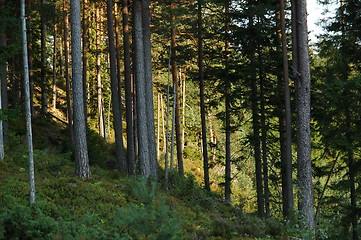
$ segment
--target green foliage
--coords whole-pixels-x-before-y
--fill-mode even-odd
[[[170,210],[170,206],[167,206],[164,199],[159,200],[155,200],[156,185],[155,182],[148,183],[146,180],[141,180],[133,192],[136,199],[141,202],[141,205],[131,204],[130,206],[119,208],[114,220],[116,225],[128,234],[129,239],[154,239],[161,240],[180,239],[179,235],[180,231],[180,225],[178,221],[174,216],[174,212]]]

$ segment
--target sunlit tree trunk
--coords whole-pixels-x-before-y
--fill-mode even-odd
[[[24,78],[25,106],[27,135],[28,151],[29,174],[30,196],[30,204],[32,205],[36,203],[35,184],[34,166],[33,155],[33,145],[32,134],[31,111],[31,107],[30,100],[31,102],[30,92],[29,71],[28,60],[27,37],[26,23],[25,12],[25,4],[24,0],[21,0],[21,12],[22,34],[23,61]]]
[[[57,91],[56,92],[57,76],[57,26],[58,25],[54,24],[54,32],[53,39],[54,37],[53,44],[53,63],[52,61],[53,69],[53,75],[52,92],[52,107],[54,112],[56,109]]]
[[[99,133],[101,137],[106,138],[106,126],[105,121],[104,106],[103,91],[103,87],[101,75],[101,60],[100,39],[100,24],[97,20],[96,27],[97,31],[96,32],[96,41],[95,39],[96,45],[96,71],[97,99],[98,119],[98,123]],[[97,19],[101,18],[100,17],[99,8],[96,8],[95,12],[96,18]]]

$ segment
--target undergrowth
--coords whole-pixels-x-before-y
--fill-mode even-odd
[[[91,167],[92,177],[88,179],[75,178],[73,159],[65,128],[61,128],[52,121],[37,119],[35,123],[35,148],[34,153],[37,202],[35,206],[30,207],[28,201],[28,177],[26,144],[23,129],[15,125],[8,135],[8,144],[6,150],[6,158],[0,164],[0,239],[139,239],[191,239],[287,239],[287,229],[280,221],[260,219],[252,214],[246,214],[223,201],[221,196],[206,191],[197,184],[193,175],[181,177],[175,172],[170,172],[168,184],[164,184],[164,173],[160,171],[159,184],[139,178],[124,176],[111,167],[113,147],[100,139],[93,132],[89,132],[89,149],[92,149],[91,157]],[[47,131],[49,135],[38,134],[42,131]]]

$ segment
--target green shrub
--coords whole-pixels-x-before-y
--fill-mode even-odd
[[[164,199],[159,200],[155,198],[156,186],[154,182],[149,182],[143,179],[134,189],[133,193],[135,198],[141,203],[139,205],[131,204],[127,207],[119,208],[114,218],[114,222],[118,229],[128,237],[125,239],[151,239],[164,240],[179,239],[180,225],[178,221],[175,217],[175,214],[166,203]]]

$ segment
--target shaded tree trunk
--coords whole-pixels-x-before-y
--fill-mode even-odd
[[[184,176],[183,156],[183,152],[181,140],[181,134],[180,117],[179,102],[178,85],[178,81],[176,61],[176,52],[175,48],[176,46],[176,38],[175,19],[174,8],[175,8],[173,0],[171,0],[170,6],[171,10],[171,68],[175,100],[174,98],[175,104],[175,128],[176,144],[177,152],[178,168],[178,172],[180,176]]]
[[[126,121],[127,143],[127,156],[128,168],[129,174],[135,174],[135,150],[134,139],[133,116],[133,108],[134,110],[133,100],[132,84],[131,71],[130,45],[129,18],[128,5],[128,0],[122,0],[123,36],[124,61],[125,86],[125,93],[126,115]]]
[[[68,28],[69,24],[68,19],[68,10],[66,7],[66,0],[63,0],[63,34],[64,56],[64,60],[65,60],[64,64],[65,68],[64,72],[66,85],[66,95],[67,113],[68,125],[71,138],[72,142],[74,141],[73,136],[74,136],[73,131],[73,112],[71,98],[71,86],[69,70],[69,55]]]
[[[87,3],[88,5],[88,0],[83,0],[83,7],[82,12],[83,10],[82,21],[83,19],[82,26],[82,50],[83,56],[82,54],[83,68],[82,78],[83,84],[83,93],[84,109],[84,113],[86,126],[88,125],[87,122],[87,117],[88,113],[87,108],[87,84],[88,60],[87,56],[88,40],[88,30],[89,26],[88,21],[88,8]]]
[[[225,55],[226,53],[225,60],[225,99],[225,135],[226,133],[225,152],[225,200],[230,203],[231,201],[231,145],[230,147],[231,141],[230,111],[231,111],[230,100],[231,87],[230,82],[229,75],[230,53],[229,54],[230,42],[230,32],[229,28],[230,18],[229,13],[230,1],[227,0],[225,4],[225,17],[226,15],[225,24],[226,37],[225,42]]]
[[[156,154],[155,132],[154,119],[154,105],[153,94],[152,71],[152,64],[151,45],[150,16],[151,18],[150,9],[150,0],[143,0],[142,3],[143,19],[142,17],[143,31],[144,58],[145,68],[145,76],[144,74],[145,80],[145,84],[146,104],[147,124],[149,148],[149,156],[150,160],[151,174],[153,178],[157,178],[158,164]]]
[[[72,76],[74,115],[74,147],[75,153],[76,171],[76,175],[82,178],[86,178],[90,177],[90,171],[89,164],[88,151],[86,137],[86,129],[84,111],[84,106],[82,72],[82,60],[81,37],[80,7],[80,0],[71,0],[70,3],[71,34],[72,58]]]
[[[297,162],[299,189],[299,204],[298,202],[300,225],[301,227],[313,233],[314,233],[314,212],[312,176],[311,153],[310,119],[310,66],[308,48],[307,12],[306,0],[300,0],[298,1],[292,0],[293,28],[293,35],[295,38],[295,42],[293,42],[293,51],[296,51],[297,58],[297,67],[295,68],[296,84],[296,94],[297,118]]]
[[[198,0],[198,57],[198,75],[200,96],[200,112],[201,116],[202,134],[202,144],[203,150],[202,148],[203,159],[204,181],[204,186],[206,190],[210,191],[209,171],[208,160],[208,150],[206,122],[205,98],[204,89],[204,74],[203,51],[203,27],[202,12],[203,0]]]
[[[115,138],[116,144],[116,149],[117,165],[120,171],[124,172],[124,173],[128,172],[124,149],[123,141],[122,136],[122,127],[121,108],[119,92],[120,87],[118,82],[117,73],[116,52],[114,34],[114,23],[113,4],[113,0],[107,0],[107,7],[108,29],[108,39],[110,59],[110,67],[111,89],[111,96],[113,113],[114,123]]]
[[[281,155],[281,162],[282,184],[282,195],[283,215],[291,221],[294,211],[293,183],[292,180],[292,133],[291,118],[290,95],[289,85],[288,62],[287,39],[286,33],[285,18],[285,0],[279,0],[279,7],[280,8],[279,15],[279,27],[280,31],[278,35],[280,41],[282,56],[282,61],[283,77],[281,78],[279,83],[280,87],[280,94],[283,98],[284,104],[282,104],[284,111],[280,111],[280,121]]]
[[[143,38],[142,23],[142,6],[140,0],[134,0],[133,4],[134,38],[134,53],[135,77],[137,109],[137,116],[146,116],[147,114],[146,106],[145,81],[144,50]],[[137,128],[138,142],[139,163],[140,169],[140,174],[145,177],[151,177],[151,169],[149,155],[150,157],[149,147],[147,123],[147,119],[143,117],[138,117],[137,122],[138,130]]]
[[[33,153],[32,127],[31,118],[31,103],[30,90],[29,71],[28,60],[27,37],[26,23],[25,14],[25,4],[24,0],[21,0],[21,13],[22,35],[23,61],[24,79],[25,104],[27,134],[28,152],[29,176],[30,194],[30,204],[33,205],[36,203],[35,182],[34,168]]]
[[[45,5],[46,1],[44,0],[40,0],[41,8],[41,106],[42,104],[41,113],[46,115],[47,111],[47,78],[46,75],[47,67],[46,40],[46,26],[44,17]]]

